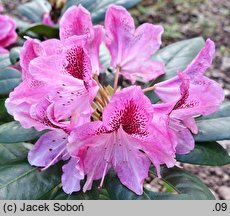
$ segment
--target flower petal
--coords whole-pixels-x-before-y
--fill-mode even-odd
[[[165,102],[173,101],[178,100],[181,96],[181,92],[180,87],[182,83],[181,77],[186,77],[190,79],[190,82],[199,82],[200,78],[202,83],[202,76],[211,64],[215,51],[215,47],[214,42],[209,39],[208,38],[205,44],[205,45],[192,62],[187,67],[184,71],[177,76],[163,82],[158,83],[156,84],[155,93]]]
[[[191,133],[183,124],[183,123],[177,120],[173,119],[171,119],[170,122],[170,126],[174,132],[176,137],[177,142],[176,151],[177,154],[186,154],[190,152],[190,151],[194,149],[195,143],[194,139]]]
[[[39,41],[35,39],[30,39],[32,38],[27,37],[27,39],[24,44],[21,50],[20,55],[20,65],[22,69],[22,71],[23,79],[30,78],[31,78],[31,76],[29,70],[29,65],[31,61],[32,60],[40,55],[42,49]]]
[[[0,15],[0,47],[6,47],[10,45],[15,42],[17,38],[16,29],[16,25],[13,19],[10,17],[6,15]]]
[[[125,88],[121,91],[116,93],[111,99],[109,104],[105,108],[103,112],[103,121],[105,126],[112,129],[118,129],[122,124],[123,129],[128,133],[134,133],[136,134],[144,132],[148,125],[152,119],[152,105],[150,101],[143,93],[140,87],[136,86],[130,86],[132,87]]]
[[[194,60],[188,65],[184,72],[185,73],[190,76],[203,75],[205,71],[209,68],[212,63],[212,60],[214,56],[215,52],[215,45],[213,41],[209,39],[207,39],[205,45],[202,49],[198,54]]]
[[[101,146],[91,147],[87,150],[86,155],[84,159],[84,169],[86,176],[87,174],[87,179],[83,189],[84,192],[91,189],[93,181],[93,180],[97,180],[103,178],[111,167],[111,164],[107,162],[104,158],[105,154],[105,148],[102,144]]]
[[[183,76],[181,76],[182,83],[181,87],[182,97],[178,105],[177,105],[172,113],[172,118],[176,118],[178,119],[185,120],[189,117],[200,115],[207,115],[212,113],[216,111],[221,103],[223,102],[224,98],[224,92],[222,88],[220,87],[218,83],[204,76],[199,76],[192,78],[194,79],[189,80],[189,86],[183,84],[186,82],[184,78],[186,74],[183,74]]]
[[[25,82],[24,80],[20,85],[16,87],[14,91],[10,93],[9,98],[6,100],[5,105],[9,113],[14,116],[14,119],[20,122],[23,127],[28,128],[34,127],[38,129],[38,130],[42,130],[46,129],[46,126],[42,125],[41,124],[36,117],[35,119],[30,115],[30,111],[32,106],[45,101],[43,100],[47,93],[49,89],[47,87],[43,82],[34,80],[27,78]]]
[[[113,166],[122,184],[123,184],[131,190],[135,192],[136,194],[141,195],[143,192],[143,187],[144,179],[148,176],[148,172],[150,165],[150,161],[146,155],[137,149],[133,141],[134,140],[131,136],[127,135],[124,131],[120,130],[120,133],[121,145],[117,145],[114,151]]]
[[[68,139],[69,142],[67,146],[69,153],[73,156],[77,156],[81,148],[85,148],[92,145],[96,147],[96,146],[100,146],[104,144],[105,140],[109,139],[107,138],[109,137],[105,134],[103,134],[105,128],[103,127],[103,123],[100,121],[93,121],[95,122],[90,122],[82,125],[74,129],[71,133]],[[97,136],[100,135],[102,136]]]
[[[93,27],[90,14],[85,8],[80,5],[77,7],[78,6],[73,6],[68,9],[61,18],[60,21],[60,38],[61,40],[65,39],[74,35],[89,35],[93,34]]]
[[[68,134],[61,130],[56,130],[58,131],[51,131],[41,136],[34,146],[30,151],[28,155],[28,160],[31,165],[33,165],[43,167],[50,166],[56,163],[61,160],[66,160],[70,157],[69,156],[66,149],[67,139]]]
[[[62,179],[63,191],[68,194],[79,191],[81,189],[80,186],[80,180],[84,179],[84,175],[83,168],[79,163],[80,158],[77,158],[71,157],[67,164],[65,164],[62,168],[63,173],[62,175]]]
[[[88,45],[92,68],[93,73],[99,75],[100,69],[99,51],[100,46],[103,38],[104,36],[104,30],[102,26],[101,25],[97,25],[93,27],[94,35],[91,41],[89,41]]]
[[[147,23],[142,25],[135,30],[135,27],[133,19],[126,9],[120,6],[111,5],[107,11],[105,21],[105,26],[106,32],[105,43],[110,52],[112,59],[111,63],[114,68],[121,67],[121,74],[122,74],[133,83],[139,78],[145,81],[148,81],[154,79],[165,72],[164,67],[162,63],[154,62],[151,59],[152,54],[160,47],[161,41],[161,34],[163,33],[163,29],[161,26],[149,24]]]
[[[42,17],[42,23],[49,26],[54,26],[55,25],[51,18],[50,14],[48,13],[44,13]]]

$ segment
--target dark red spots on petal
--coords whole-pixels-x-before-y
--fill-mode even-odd
[[[174,108],[174,110],[177,109],[181,109],[186,103],[189,96],[189,82],[188,84],[187,80],[183,82],[182,83],[180,88],[181,92],[181,98],[176,104]]]
[[[44,116],[41,122],[43,124],[47,126],[59,129],[60,127],[54,124],[49,120],[47,116]],[[55,142],[55,140],[52,140],[52,142]]]
[[[112,131],[108,131],[105,126],[101,126],[103,127],[100,127],[96,130],[95,135],[99,135],[105,133],[109,133]]]
[[[67,62],[68,62],[67,66],[65,66],[65,69],[69,74],[78,79],[85,80],[88,70],[87,72],[90,62],[89,64],[89,59],[82,47],[78,46],[78,47],[73,48],[68,51],[66,57]]]
[[[143,110],[132,100],[128,101],[127,101],[124,106],[124,109],[118,110],[117,110],[115,114],[112,118],[112,122],[111,120],[110,125],[111,126],[113,130],[118,130],[121,125],[123,129],[126,133],[131,134],[139,135],[144,136],[146,135],[146,125],[148,121],[148,119]]]
[[[192,108],[199,105],[199,102],[197,101],[189,100],[189,85],[187,85],[184,83],[182,83],[181,89],[181,93],[182,97],[181,98],[177,103],[174,108],[174,110],[181,109]]]

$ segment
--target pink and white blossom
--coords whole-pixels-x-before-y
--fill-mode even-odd
[[[223,90],[218,83],[204,76],[204,73],[208,68],[211,65],[215,50],[214,42],[208,39],[204,47],[197,56],[187,68],[182,72],[181,72],[175,77],[166,81],[156,84],[155,91],[158,96],[166,103],[176,102],[175,106],[173,110],[170,115],[171,122],[171,126],[176,132],[179,143],[177,147],[177,153],[184,154],[190,152],[194,147],[194,140],[190,132],[190,131],[195,134],[198,133],[198,129],[194,119],[194,117],[201,115],[207,115],[212,113],[216,111],[224,99],[224,94]]]
[[[173,136],[167,126],[167,119],[163,120],[158,124],[153,117],[155,114],[153,111],[151,102],[143,93],[140,87],[133,86],[124,89],[114,95],[103,111],[102,121],[96,121],[84,124],[71,132],[69,139],[68,149],[71,155],[77,157],[80,153],[84,155],[82,161],[87,180],[84,186],[83,191],[91,189],[93,180],[102,179],[101,186],[106,174],[112,167],[116,172],[121,182],[131,190],[138,194],[142,194],[144,179],[148,176],[148,172],[151,161],[156,168],[160,177],[160,164],[166,164],[169,168],[175,165],[175,144]]]

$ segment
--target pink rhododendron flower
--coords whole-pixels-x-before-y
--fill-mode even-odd
[[[86,44],[88,48],[90,58],[92,67],[93,73],[99,74],[100,70],[99,71],[100,66],[99,59],[99,47],[102,41],[104,32],[103,33],[103,28],[101,25],[97,25],[93,26],[90,13],[85,8],[80,5],[81,6],[73,6],[68,9],[61,18],[60,21],[60,39],[63,40],[72,36],[85,36],[87,40]]]
[[[41,136],[35,144],[33,148],[29,153],[28,158],[30,164],[40,167],[44,170],[61,160],[69,160],[63,167],[63,172],[62,179],[63,189],[66,193],[70,193],[80,190],[80,180],[84,178],[84,172],[82,169],[79,157],[71,157],[67,151],[66,146],[68,141],[67,138],[72,129],[77,126],[89,121],[89,117],[91,114],[91,108],[90,104],[94,97],[93,94],[96,94],[97,88],[95,81],[91,81],[91,72],[90,63],[83,47],[84,42],[80,38],[73,40],[74,46],[70,46],[71,37],[63,43],[57,40],[49,40],[42,42],[28,38],[24,45],[20,55],[23,78],[23,82],[12,92],[6,102],[7,111],[12,114],[25,128],[34,127],[38,130],[50,130],[49,132]],[[52,62],[57,68],[50,68],[48,63],[46,68],[41,68],[45,65],[43,63],[40,67],[39,63],[43,59],[55,59]],[[73,104],[67,102],[65,107],[63,103],[70,100]],[[56,72],[56,82],[52,81]],[[60,68],[55,64],[55,60],[59,63]],[[72,60],[70,54],[75,54]],[[38,70],[37,73],[33,73],[33,70]],[[95,93],[90,93],[93,88]],[[63,113],[63,106],[65,111]]]
[[[91,74],[92,72],[89,58],[84,47],[84,41],[79,38],[72,37],[62,42],[56,39],[44,41],[45,42],[39,43],[38,41],[29,39],[25,44],[20,56],[23,78],[23,82],[12,92],[6,102],[6,106],[9,113],[13,115],[15,119],[19,121],[23,127],[34,127],[38,130],[43,130],[45,125],[49,127],[51,125],[55,122],[63,121],[68,118],[75,118],[79,111],[83,113],[81,114],[90,115],[91,113],[91,103],[95,96],[98,88],[96,82],[91,79]],[[55,76],[55,83],[53,79]]]
[[[0,54],[6,54],[10,52],[2,47],[0,47]]]
[[[42,17],[42,23],[49,26],[54,26],[55,24],[52,20],[49,13],[44,13]]]
[[[0,13],[4,11],[4,9],[3,5],[0,4]]]
[[[69,140],[68,149],[72,156],[77,156],[84,151],[82,161],[87,180],[83,189],[85,191],[91,188],[93,180],[102,178],[101,186],[108,170],[113,167],[122,183],[137,194],[142,194],[143,190],[143,184],[144,180],[148,175],[149,166],[151,160],[160,175],[160,164],[166,164],[169,168],[175,165],[175,143],[171,134],[167,127],[167,122],[163,120],[159,123],[152,117],[156,114],[153,111],[151,102],[143,93],[140,87],[134,86],[124,89],[114,95],[103,111],[102,121],[96,121],[88,123],[76,128],[71,134]]]
[[[195,122],[194,117],[201,115],[207,115],[212,113],[216,111],[224,99],[224,94],[223,90],[218,83],[204,76],[204,73],[210,65],[212,61],[215,51],[215,47],[213,42],[208,38],[204,47],[193,61],[184,71],[180,73],[175,77],[166,81],[156,84],[155,91],[160,98],[165,102],[177,102],[173,110],[170,115],[171,120],[171,126],[175,129],[179,143],[177,147],[177,152],[181,154],[187,153],[194,148],[194,140],[189,130],[196,134],[198,131],[198,129]]]
[[[28,155],[28,160],[30,164],[35,166],[42,167],[41,171],[45,170],[56,163],[61,160],[68,161],[62,168],[63,172],[62,177],[62,181],[63,189],[66,193],[70,193],[75,192],[80,190],[80,182],[84,177],[84,172],[79,157],[71,157],[67,150],[68,136],[72,129],[72,128],[80,125],[89,121],[89,118],[79,117],[77,122],[67,122],[61,126],[60,124],[53,127],[54,128],[50,127],[52,130],[41,136],[30,151]]]
[[[0,47],[6,47],[12,44],[16,41],[17,37],[16,31],[16,25],[12,18],[6,15],[0,15]]]
[[[145,81],[148,81],[154,79],[165,72],[164,67],[162,63],[151,60],[151,56],[157,51],[161,44],[161,35],[163,32],[163,28],[158,25],[154,25],[147,23],[140,26],[136,29],[135,28],[134,20],[126,9],[120,6],[111,5],[108,9],[106,13],[105,22],[105,26],[106,34],[105,41],[106,45],[110,52],[112,59],[111,63],[114,68],[120,68],[122,74],[133,83],[139,78]]]

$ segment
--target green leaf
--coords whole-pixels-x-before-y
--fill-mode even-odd
[[[133,192],[127,188],[123,185],[121,183],[115,174],[111,172],[106,176],[105,183],[105,187],[107,190],[109,195],[112,200],[166,200],[185,199],[189,199],[190,197],[185,194],[162,193],[153,192],[145,189],[142,195],[138,195]]]
[[[87,193],[81,192],[77,192],[70,194],[72,195],[68,194],[66,194],[61,188],[59,191],[54,197],[51,198],[54,200],[97,200],[99,196],[99,192],[98,189],[96,189],[92,188],[92,189],[86,192]]]
[[[73,0],[67,0],[67,1],[64,8],[63,9],[63,13],[70,7],[73,5],[77,5],[81,4],[83,6],[91,12],[92,19],[94,23],[97,23],[103,20],[105,15],[105,13],[109,5],[112,4],[121,5],[126,8],[130,8],[140,2],[140,0],[108,0],[104,1],[96,0]]]
[[[100,47],[100,60],[101,64],[105,67],[105,69],[109,67],[110,65],[111,58],[110,55],[109,51],[104,43],[102,43]]]
[[[221,118],[216,117],[218,118],[202,119],[196,121],[198,128],[199,131],[198,134],[194,135],[195,140],[200,142],[203,141],[210,141],[225,140],[229,140],[230,138],[230,117],[219,117]]]
[[[154,60],[159,61],[164,63],[166,68],[166,73],[154,81],[147,84],[149,85],[146,86],[151,86],[159,82],[164,81],[173,77],[176,75],[178,70],[183,71],[187,66],[196,56],[204,45],[204,41],[203,38],[199,37],[197,38],[196,38],[185,40],[175,43],[174,43],[159,50],[153,57]],[[159,99],[155,93],[151,92],[147,92],[146,95],[150,98],[153,103],[155,103],[159,101]]]
[[[21,72],[13,68],[9,68],[7,67],[0,71],[0,86],[1,86],[0,90],[0,94],[4,94],[3,95],[10,93],[15,87],[19,85],[22,80],[21,77]]]
[[[28,151],[29,150],[25,147],[30,144],[24,143],[15,143],[12,145],[4,144],[0,143],[0,165],[7,164],[11,162],[12,162],[25,159],[27,158]]]
[[[102,200],[110,200],[111,199],[109,194],[107,190],[105,188],[101,188],[103,189],[100,189],[99,194],[99,198],[97,199]]]
[[[26,17],[33,22],[41,22],[42,15],[45,13],[49,12],[51,10],[51,6],[49,2],[46,0],[34,0],[27,3],[23,4],[18,7],[19,13],[20,11],[21,15]]]
[[[61,180],[60,177],[60,166],[56,166],[50,167],[47,171],[39,172],[36,167],[31,167],[27,162],[21,161],[16,162],[2,165],[0,165],[0,199],[8,200],[11,199],[29,200],[30,199],[35,200],[33,199],[38,199],[48,192],[59,184]]]
[[[170,168],[163,167],[163,168],[161,172],[163,182],[164,181],[172,187],[180,194],[184,194],[189,195],[190,199],[202,200],[206,200],[215,199],[213,195],[205,184],[197,177],[191,173],[185,170],[181,169],[177,167]]]
[[[177,155],[177,161],[179,161],[185,163],[196,164],[200,165],[219,166],[225,165],[230,163],[230,157],[228,153],[219,143],[215,142],[204,142],[200,143],[196,143],[195,148],[188,154],[181,155]]]
[[[109,173],[106,177],[105,182],[105,186],[111,199],[126,200],[135,200],[139,199],[143,200],[160,199],[169,199],[167,200],[176,199],[215,199],[214,197],[206,185],[197,177],[191,173],[185,170],[175,167],[169,169],[163,166],[161,172],[162,180],[175,190],[179,194],[167,193],[153,192],[146,190],[144,190],[143,194],[140,196],[137,195],[121,184],[121,183],[114,173]],[[151,173],[155,175],[155,170],[151,169]]]
[[[0,101],[0,124],[3,123],[5,123],[13,120],[12,116],[8,114],[8,113],[5,106],[5,100],[6,100],[5,98],[1,98]]]
[[[72,193],[73,194],[66,194],[62,189],[62,188],[61,184],[54,188],[48,193],[44,196],[40,198],[42,199],[57,200],[97,200],[99,197],[99,191],[97,185],[98,184],[94,182],[91,190],[90,190],[86,192],[85,193],[81,191]],[[83,181],[81,185],[83,188]]]
[[[2,68],[3,69],[8,66],[11,65],[10,59],[9,58],[9,54],[1,54],[0,57],[0,72]]]
[[[42,24],[35,24],[33,25],[32,25],[28,28],[23,30],[21,33],[21,35],[30,35],[31,33],[35,33],[36,35],[48,38],[58,38],[59,33],[59,29],[55,27],[50,26]]]
[[[218,111],[212,114],[207,116],[203,116],[196,119],[197,127],[198,125],[199,133],[196,135],[194,135],[195,140],[198,141],[211,141],[222,140],[226,140],[230,139],[230,102],[224,102],[220,107]]]
[[[11,122],[0,125],[0,143],[9,143],[7,144],[14,143],[28,141],[33,140],[41,136],[44,132],[39,132],[32,128],[28,129],[23,128],[19,123],[19,122],[14,121],[12,122]]]
[[[22,47],[15,47],[10,50],[10,55],[9,55],[11,63],[14,64],[18,62],[19,61],[19,57],[20,53]]]

